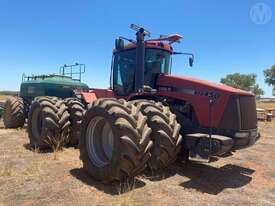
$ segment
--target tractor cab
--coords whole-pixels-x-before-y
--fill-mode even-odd
[[[119,96],[127,96],[133,93],[138,92],[138,90],[143,90],[144,86],[156,89],[156,80],[159,74],[171,74],[172,54],[180,54],[191,55],[189,62],[191,67],[193,65],[193,54],[185,53],[173,52],[172,44],[179,41],[182,37],[176,34],[168,36],[162,36],[158,39],[154,39],[144,40],[144,36],[150,36],[150,33],[135,25],[131,25],[131,28],[137,31],[136,35],[137,37],[136,41],[122,37],[116,40],[116,47],[113,51],[112,73],[111,80],[111,86],[115,94]],[[124,46],[124,40],[131,42]]]
[[[129,95],[134,92],[135,75],[136,55],[136,48],[128,48],[121,51],[116,51],[114,52],[112,68],[113,72],[113,88],[114,92],[120,96],[124,96]],[[163,74],[170,74],[171,62],[171,49],[158,48],[158,46],[153,45],[150,47],[145,47],[144,72],[144,85],[149,86],[152,88],[155,88],[155,81],[158,75],[162,73]],[[158,42],[154,43],[158,45]]]

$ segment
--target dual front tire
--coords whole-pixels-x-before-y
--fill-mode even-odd
[[[177,158],[177,156],[181,148],[182,137],[180,133],[181,126],[176,119],[176,115],[171,112],[169,107],[164,105],[160,102],[151,101],[145,100],[136,100],[131,102],[138,107],[136,108],[143,113],[148,119],[147,121],[148,125],[152,130],[152,135],[151,133],[152,140],[154,144],[151,150],[152,155],[148,162],[148,165],[151,170],[154,171],[165,168],[172,164]]]
[[[124,180],[128,178],[133,177],[142,171],[148,166],[152,170],[156,170],[164,168],[168,166],[175,161],[180,148],[180,144],[182,139],[181,135],[179,134],[180,126],[177,122],[175,115],[171,113],[169,107],[164,106],[160,103],[144,100],[139,100],[128,102],[124,100],[110,99],[98,99],[90,105],[83,119],[82,126],[82,132],[80,140],[80,157],[83,162],[84,169],[95,179],[103,181]]]
[[[27,128],[31,146],[37,147],[43,149],[52,147],[57,148],[61,147],[69,142],[70,124],[70,116],[68,112],[65,104],[62,100],[55,97],[50,97],[46,96],[44,97],[39,97],[35,98],[31,105],[29,112],[28,119],[28,126]]]
[[[123,100],[111,99],[97,99],[89,107],[83,119],[82,126],[82,133],[79,146],[80,150],[80,157],[83,162],[84,169],[93,177],[98,180],[104,181],[125,180],[136,175],[145,169],[148,159],[151,157],[150,150],[153,144],[151,138],[151,131],[146,122],[147,118],[133,105]]]

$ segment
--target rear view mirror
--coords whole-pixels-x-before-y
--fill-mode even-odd
[[[120,39],[116,39],[115,42],[115,46],[116,50],[120,50],[124,48],[124,40],[119,38]]]
[[[189,66],[192,67],[194,62],[194,55],[191,53],[176,52],[172,52],[173,55],[177,55],[182,54],[180,55],[185,55],[189,56]]]
[[[194,62],[194,58],[193,57],[189,57],[189,66],[192,67]]]

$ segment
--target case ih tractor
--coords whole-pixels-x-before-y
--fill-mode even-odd
[[[88,93],[82,92],[83,99],[90,103],[82,121],[82,129],[79,147],[84,169],[92,176],[97,179],[106,181],[131,177],[137,174],[147,166],[154,170],[169,166],[181,151],[181,155],[188,155],[190,160],[208,160],[212,156],[217,156],[253,145],[259,137],[257,129],[257,123],[255,97],[251,93],[220,84],[211,83],[206,81],[193,78],[175,76],[171,75],[171,57],[175,54],[189,55],[189,63],[191,67],[194,59],[192,54],[173,51],[172,44],[183,38],[178,35],[163,36],[157,39],[144,39],[151,34],[142,28],[132,24],[131,28],[136,31],[136,41],[122,37],[116,39],[116,46],[113,52],[110,89],[91,89]],[[131,42],[125,45],[124,40]]]
[[[79,92],[82,91],[88,90],[88,86],[81,82],[81,76],[85,71],[85,65],[76,63],[75,65],[65,65],[59,69],[59,75],[53,74],[49,75],[27,76],[23,75],[20,91],[18,96],[8,98],[4,106],[4,112],[3,117],[5,128],[16,128],[24,126],[26,118],[28,118],[28,132],[31,145],[42,148],[49,147],[47,140],[50,143],[54,143],[51,138],[63,138],[65,142],[73,145],[78,143],[80,132],[81,119],[85,110],[85,105],[79,100]],[[55,141],[57,144],[58,140]]]
[[[257,123],[255,97],[251,93],[223,85],[187,77],[175,76],[171,75],[172,56],[180,54],[189,55],[189,63],[191,67],[194,59],[193,54],[176,52],[172,48],[173,43],[178,42],[182,37],[178,35],[162,36],[156,39],[144,39],[151,34],[143,28],[132,24],[131,28],[136,31],[136,40],[121,37],[117,39],[113,54],[110,84],[110,89],[96,89],[82,90],[77,100],[88,106],[81,124],[81,135],[79,139],[80,156],[85,170],[96,179],[105,181],[124,180],[133,177],[147,167],[154,171],[168,166],[175,161],[178,155],[194,160],[203,160],[208,161],[211,156],[218,156],[228,153],[253,145],[259,137],[257,129]],[[70,129],[74,130],[68,119],[73,119],[74,113],[68,114],[64,101],[54,97],[40,97],[35,99],[30,107],[28,122],[29,134],[34,144],[38,146],[45,146],[44,137],[49,136],[53,137],[62,134],[67,134]],[[17,100],[16,105],[23,105],[23,101]],[[58,96],[58,93],[40,95]],[[18,115],[24,116],[23,110]]]

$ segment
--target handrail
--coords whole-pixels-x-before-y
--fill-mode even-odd
[[[86,65],[84,64],[82,64],[76,63],[72,65],[68,65],[64,64],[66,65],[60,67],[59,70],[59,74],[63,75],[64,76],[69,76],[73,79],[81,81],[82,74],[85,73],[86,69]],[[73,75],[79,75],[79,78],[73,78]],[[78,69],[78,71],[74,71],[77,69]]]
[[[46,78],[57,77],[71,78],[72,80],[81,81],[82,74],[85,73],[86,69],[86,68],[85,64],[82,64],[76,63],[72,65],[65,65],[60,67],[59,70],[59,74],[50,74],[36,75],[26,76],[24,72],[22,75],[22,82],[28,81],[31,80],[42,79],[42,80]],[[77,79],[76,77],[75,79],[75,75],[78,75]],[[78,69],[78,71],[75,70]]]

